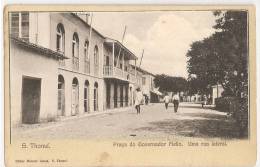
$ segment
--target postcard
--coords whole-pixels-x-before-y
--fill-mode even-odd
[[[256,76],[255,6],[251,5],[217,5],[213,6],[167,5],[11,5],[5,7],[4,15],[5,73],[5,163],[7,167],[76,167],[99,166],[249,166],[254,166],[256,159]]]

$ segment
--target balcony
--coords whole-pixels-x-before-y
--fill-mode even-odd
[[[134,83],[136,82],[136,79],[134,75],[126,71],[123,71],[123,70],[116,67],[110,66],[104,66],[103,69],[104,78],[113,78],[118,79],[120,80],[129,82]]]
[[[78,57],[73,57],[72,60],[72,66],[73,70],[78,71],[79,69],[79,61]]]
[[[83,62],[85,63],[84,66],[84,73],[89,74],[90,74],[90,62],[88,61]]]

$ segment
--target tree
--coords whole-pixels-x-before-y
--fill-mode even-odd
[[[187,86],[187,82],[185,78],[181,77],[175,77],[163,74],[159,75],[156,75],[154,81],[156,87],[159,87],[159,91],[166,92],[178,92],[185,91]]]
[[[207,92],[209,87],[216,84],[221,84],[225,91],[226,95],[233,96],[240,96],[242,92],[247,85],[247,78],[248,74],[247,69],[248,48],[247,43],[247,13],[243,11],[230,11],[222,12],[218,11],[213,13],[216,17],[216,25],[213,27],[217,30],[213,35],[201,41],[197,41],[192,44],[190,49],[187,53],[188,61],[188,65],[189,79],[192,75],[196,75],[196,79],[200,84],[197,90]]]

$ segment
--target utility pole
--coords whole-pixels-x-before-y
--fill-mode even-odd
[[[144,53],[144,49],[143,48],[141,59],[140,62],[139,67],[140,69],[141,65]]]
[[[122,38],[121,43],[123,44],[124,39],[126,31],[126,28],[128,27],[125,26]],[[117,59],[116,65],[117,67],[119,59],[121,52],[121,45],[120,47]]]

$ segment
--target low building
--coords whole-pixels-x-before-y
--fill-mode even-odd
[[[159,102],[159,96],[162,94],[155,88],[154,81],[155,75],[141,68],[137,67],[137,86],[140,87],[144,95],[148,97],[149,101],[150,102],[152,103]],[[133,68],[135,67],[134,65]]]
[[[10,104],[12,126],[23,123],[33,124],[34,123],[38,123],[42,121],[48,121],[56,117],[57,111],[57,97],[57,86],[58,64],[59,60],[63,60],[65,57],[59,53],[51,50],[47,48],[29,42],[28,38],[23,38],[25,36],[15,35],[11,32],[14,36],[10,38],[10,97],[11,95]],[[26,31],[24,27],[20,27],[18,31]]]
[[[212,87],[212,104],[215,105],[215,99],[221,97],[224,90],[222,86],[223,85],[215,85],[213,86]]]

